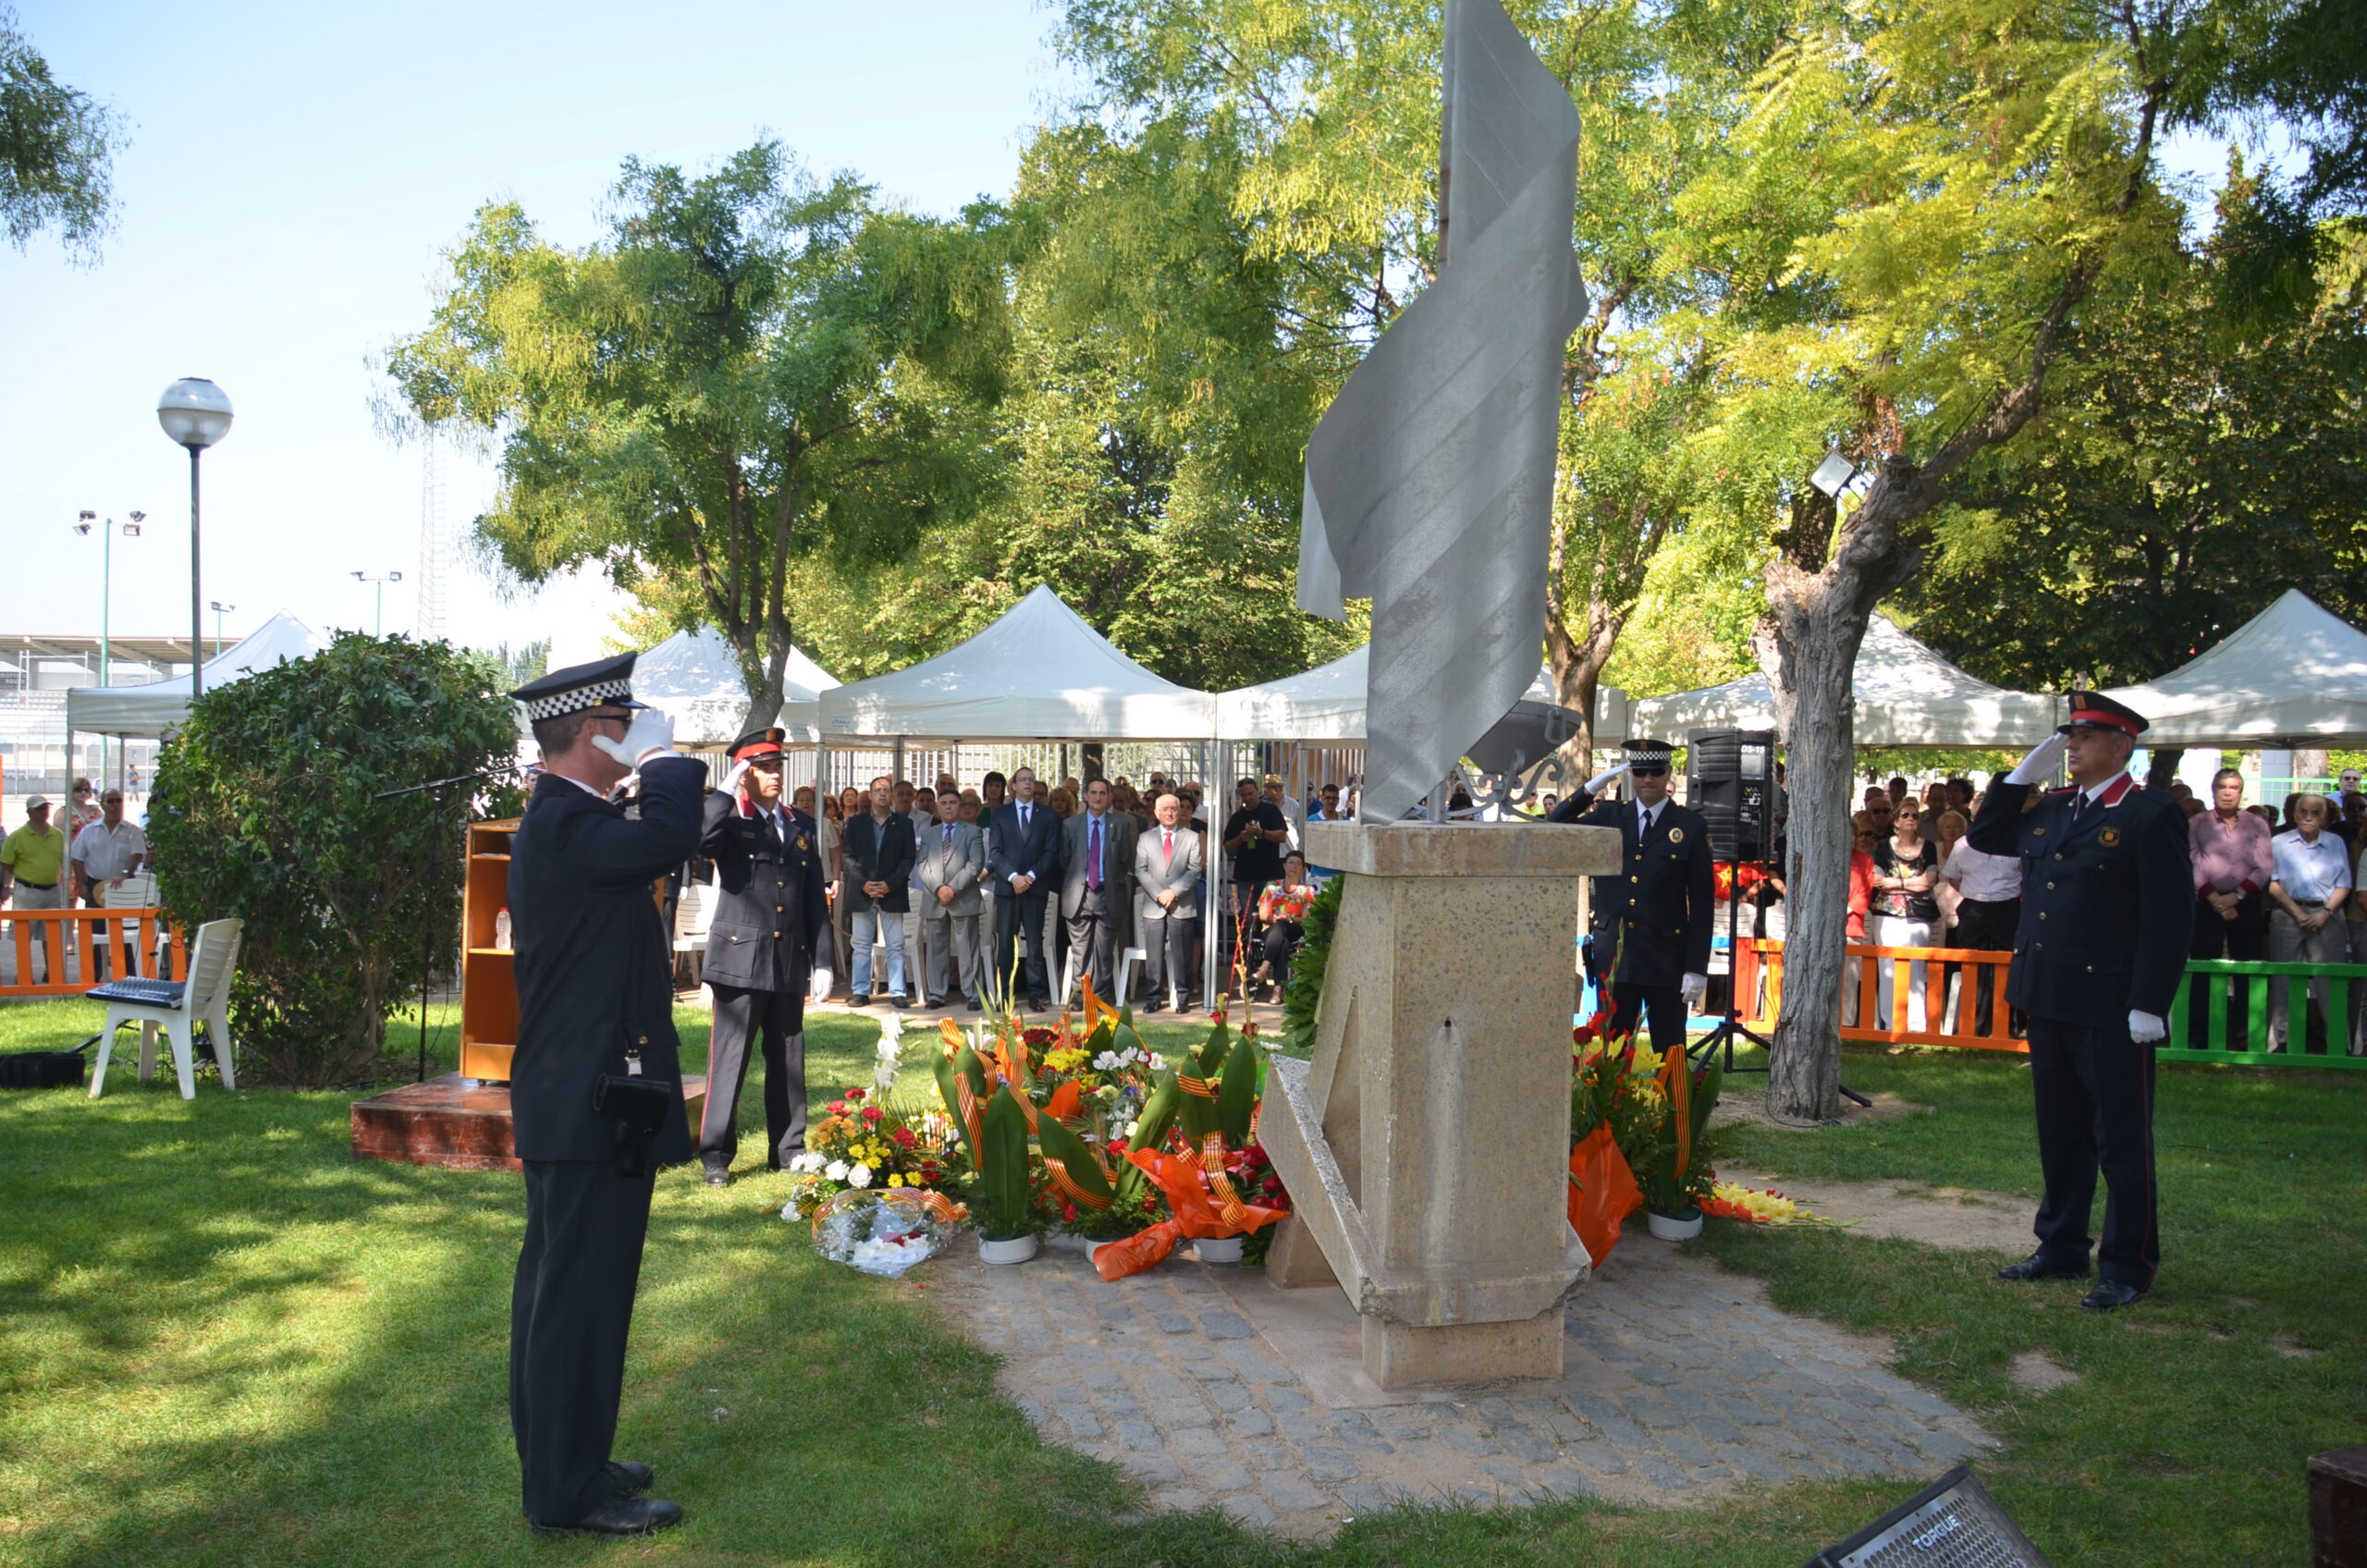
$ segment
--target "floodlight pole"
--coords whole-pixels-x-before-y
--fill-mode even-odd
[[[202,447],[195,443],[187,445],[190,465],[191,571],[190,579],[191,625],[191,700],[202,695],[202,668],[203,664],[201,523],[201,461]]]

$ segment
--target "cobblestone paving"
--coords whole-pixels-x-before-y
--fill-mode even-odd
[[[1051,1247],[1028,1265],[987,1268],[965,1245],[933,1268],[936,1299],[973,1336],[1005,1357],[1002,1384],[1047,1437],[1126,1467],[1174,1510],[1216,1505],[1247,1525],[1324,1537],[1347,1518],[1408,1499],[1502,1504],[1571,1496],[1678,1505],[1742,1485],[1852,1474],[1926,1480],[1993,1443],[1968,1416],[1880,1366],[1883,1346],[1768,1307],[1756,1283],[1633,1233],[1572,1301],[1564,1379],[1453,1390],[1380,1391],[1357,1370],[1357,1319],[1336,1287],[1280,1292],[1258,1271],[1202,1267],[1183,1249],[1162,1268],[1113,1284],[1101,1282],[1082,1252]]]

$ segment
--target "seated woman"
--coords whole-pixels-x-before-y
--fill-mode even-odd
[[[1309,880],[1305,854],[1294,850],[1284,856],[1282,878],[1267,884],[1258,896],[1257,916],[1263,928],[1262,942],[1264,961],[1254,977],[1254,999],[1269,1000],[1279,987],[1286,986],[1291,961],[1303,938],[1305,918],[1318,890]]]

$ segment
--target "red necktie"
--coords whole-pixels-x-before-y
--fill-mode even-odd
[[[1171,864],[1173,846],[1172,829],[1163,829],[1165,864]]]

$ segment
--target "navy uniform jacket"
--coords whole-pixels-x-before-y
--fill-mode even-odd
[[[2051,791],[2026,815],[2022,809],[2031,787],[1993,781],[1967,835],[1974,850],[2020,857],[2023,864],[2021,912],[2006,991],[2011,1005],[2040,1017],[2093,1027],[2124,1028],[2131,1010],[2167,1017],[2189,955],[2194,911],[2189,827],[2182,809],[2168,792],[2127,786],[2110,804],[2088,805],[2073,826],[2074,789]]]
[[[1022,873],[1034,876],[1029,896],[1055,892],[1062,864],[1061,817],[1040,799],[1030,806],[1029,832],[1023,839],[1019,827],[1019,808],[1015,802],[1007,802],[995,815],[988,841],[988,874],[999,897],[1012,897],[1009,877]]]
[[[1712,937],[1714,881],[1708,829],[1701,815],[1670,801],[1658,809],[1650,835],[1639,844],[1637,833],[1637,806],[1633,802],[1608,799],[1579,815],[1563,815],[1568,804],[1557,809],[1554,820],[1617,829],[1623,837],[1622,874],[1593,878],[1590,903],[1599,962],[1609,961],[1608,940],[1617,932],[1621,958],[1614,982],[1650,986],[1674,986],[1686,973],[1707,974]]]
[[[704,979],[713,984],[773,992],[803,992],[813,966],[828,966],[831,940],[818,843],[808,821],[791,812],[786,843],[782,842],[778,814],[741,815],[735,795],[716,790],[706,797],[700,853],[715,861],[719,892],[703,962]]]
[[[521,1020],[510,1083],[516,1152],[523,1159],[608,1162],[613,1157],[610,1122],[594,1109],[595,1084],[601,1073],[625,1075],[627,1048],[638,1050],[644,1077],[681,1083],[679,1044],[673,1024],[670,946],[651,884],[690,858],[699,843],[705,766],[687,757],[655,758],[642,774],[639,821],[565,778],[542,777],[515,837],[507,895],[516,931],[514,965]],[[652,1153],[658,1162],[687,1161],[693,1153],[685,1112],[663,1129]]]

